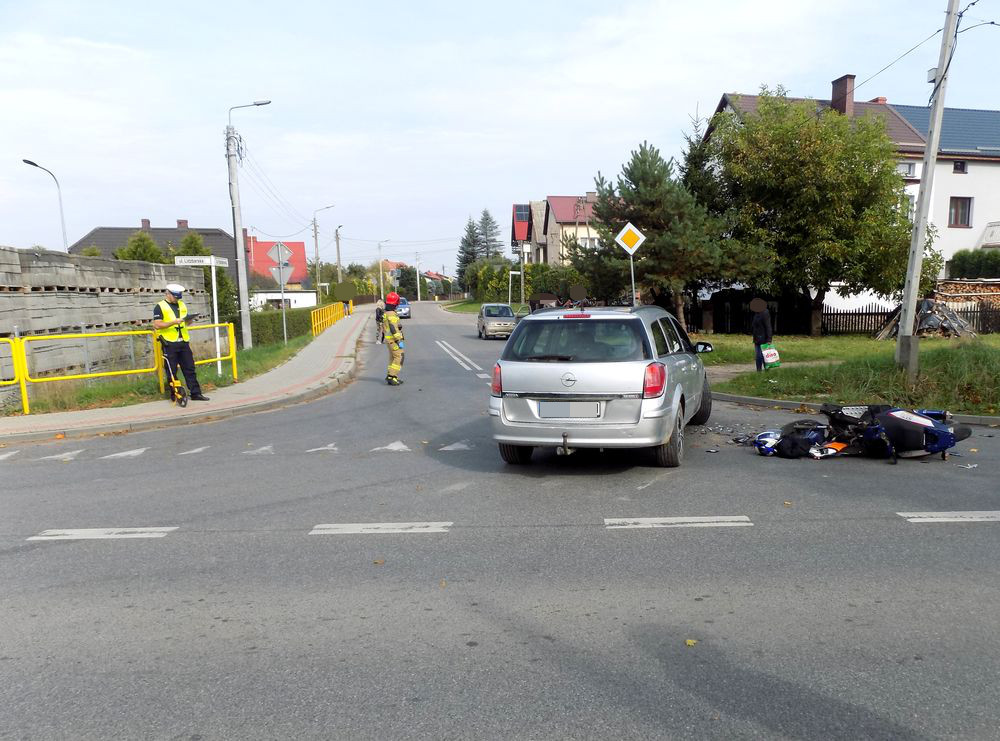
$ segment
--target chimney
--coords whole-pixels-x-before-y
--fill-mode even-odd
[[[874,98],[869,101],[871,103],[880,104],[884,105],[887,104],[887,98],[883,96],[878,97]]]
[[[188,223],[188,219],[177,219],[177,229],[189,229]]]
[[[837,79],[832,82],[832,89],[831,108],[845,115],[851,119],[854,114],[854,87],[855,75],[848,74]]]
[[[144,230],[148,230],[151,228],[150,221],[148,218],[142,218],[141,221],[141,229]]]
[[[586,192],[586,203],[595,203],[597,200],[597,192]]]

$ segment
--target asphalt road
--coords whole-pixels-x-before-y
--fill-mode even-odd
[[[786,422],[788,413],[718,405],[708,428],[689,428],[687,461],[679,470],[654,469],[640,453],[539,455],[528,468],[505,467],[489,437],[486,378],[504,343],[476,340],[474,320],[419,303],[406,330],[405,387],[384,386],[385,347],[367,347],[363,373],[348,389],[307,405],[190,427],[0,450],[0,738],[371,738],[637,738],[994,739],[1000,737],[1000,592],[1000,522],[912,522],[898,513],[1000,511],[1000,430],[978,428],[951,461],[789,461],[761,458],[726,441],[736,433]],[[620,529],[606,527],[606,518],[743,517],[735,526]],[[131,538],[30,540],[61,529],[177,528]],[[417,523],[400,532],[364,532],[378,523]]]

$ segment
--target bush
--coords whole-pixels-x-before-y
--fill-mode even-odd
[[[949,278],[1000,278],[1000,250],[982,248],[970,250],[961,250],[955,253],[949,264]]]
[[[282,311],[274,309],[268,309],[251,313],[251,326],[254,345],[260,345],[283,342]],[[288,338],[310,334],[312,330],[310,308],[301,308],[297,309],[286,309],[285,313],[286,317]]]

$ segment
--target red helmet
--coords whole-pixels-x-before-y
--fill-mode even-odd
[[[400,302],[400,296],[395,292],[391,292],[386,295],[385,300],[386,305],[398,306]]]

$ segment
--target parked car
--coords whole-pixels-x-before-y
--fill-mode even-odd
[[[411,307],[408,301],[405,297],[400,297],[400,302],[396,310],[397,315],[400,319],[407,318],[411,318]]]
[[[671,314],[656,306],[627,308],[542,309],[520,320],[494,369],[489,407],[493,436],[503,460],[511,465],[529,463],[534,447],[552,447],[565,456],[580,448],[650,448],[658,466],[678,467],[684,456],[684,425],[707,423],[712,409],[711,389],[699,354],[713,351],[709,343],[692,344],[686,333]]]
[[[512,308],[509,304],[495,303],[486,303],[481,306],[477,319],[477,327],[479,339],[488,339],[492,337],[509,337],[518,321]]]

